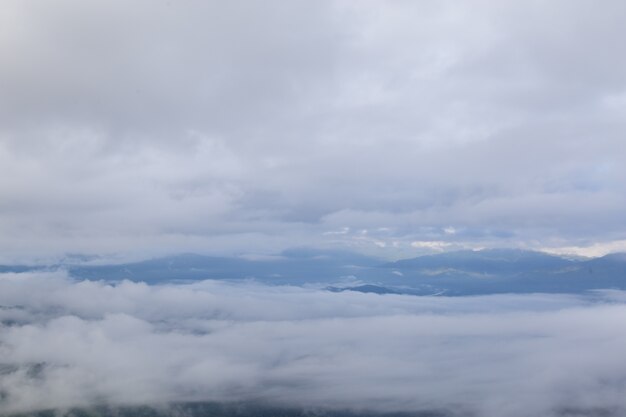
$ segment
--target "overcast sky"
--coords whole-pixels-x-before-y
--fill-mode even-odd
[[[626,3],[620,0],[488,1],[334,1],[56,0],[3,0],[0,9],[0,248],[3,260],[51,257],[70,252],[147,256],[184,251],[221,254],[271,254],[293,246],[343,248],[392,258],[445,249],[513,246],[590,254],[626,249],[626,52]]]

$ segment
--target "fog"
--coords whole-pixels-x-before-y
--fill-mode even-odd
[[[7,412],[99,404],[125,405],[140,404],[156,405],[184,401],[259,401],[277,405],[331,409],[390,411],[444,410],[454,415],[507,416],[556,415],[565,408],[626,410],[624,395],[626,334],[622,325],[626,319],[626,294],[614,291],[598,292],[584,296],[552,295],[505,295],[474,297],[424,297],[328,292],[321,289],[263,285],[253,282],[206,281],[188,284],[150,286],[140,283],[73,282],[61,272],[0,275],[0,358],[0,412]]]

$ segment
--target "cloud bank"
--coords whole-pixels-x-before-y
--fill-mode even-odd
[[[626,320],[626,296],[619,291],[584,297],[557,295],[508,295],[450,298],[327,292],[312,288],[272,287],[249,283],[198,282],[193,284],[148,286],[140,283],[123,282],[115,286],[99,282],[73,282],[60,273],[36,274],[5,274],[0,277],[0,358],[0,412],[96,404],[161,404],[173,401],[261,401],[288,406],[383,411],[443,410],[453,415],[505,416],[558,415],[566,409],[614,411],[618,416],[626,407],[624,398],[626,334],[620,325]]]
[[[619,40],[625,37],[626,6],[620,1],[557,0],[552,2],[426,1],[277,1],[251,2],[181,1],[61,0],[51,4],[35,0],[6,0],[0,18],[0,167],[0,253],[6,259],[46,257],[68,252],[161,254],[182,251],[271,254],[292,246],[342,247],[396,257],[428,250],[411,242],[436,242],[453,247],[514,246],[583,249],[623,240],[626,211],[624,117],[626,61]]]

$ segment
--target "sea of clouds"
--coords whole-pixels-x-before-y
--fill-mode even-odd
[[[561,415],[568,410],[602,410],[618,414],[626,409],[626,327],[626,294],[614,291],[599,292],[583,296],[534,294],[469,297],[425,297],[366,294],[353,292],[333,293],[317,288],[263,285],[258,283],[207,281],[185,284],[150,285],[125,281],[116,284],[89,281],[75,282],[63,272],[0,274],[0,413],[101,404],[161,404],[184,401],[261,401],[278,405],[387,412],[398,411],[442,410],[452,414],[492,417]]]

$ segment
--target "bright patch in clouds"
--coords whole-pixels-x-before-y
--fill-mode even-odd
[[[542,251],[559,255],[575,255],[587,257],[598,257],[617,252],[626,252],[626,240],[617,240],[615,241],[600,243],[595,243],[588,246],[570,246],[551,248],[542,248]]]
[[[452,246],[452,244],[448,242],[438,241],[415,241],[411,242],[411,247],[418,248],[423,249],[423,248],[436,250],[440,251],[448,247]]]

